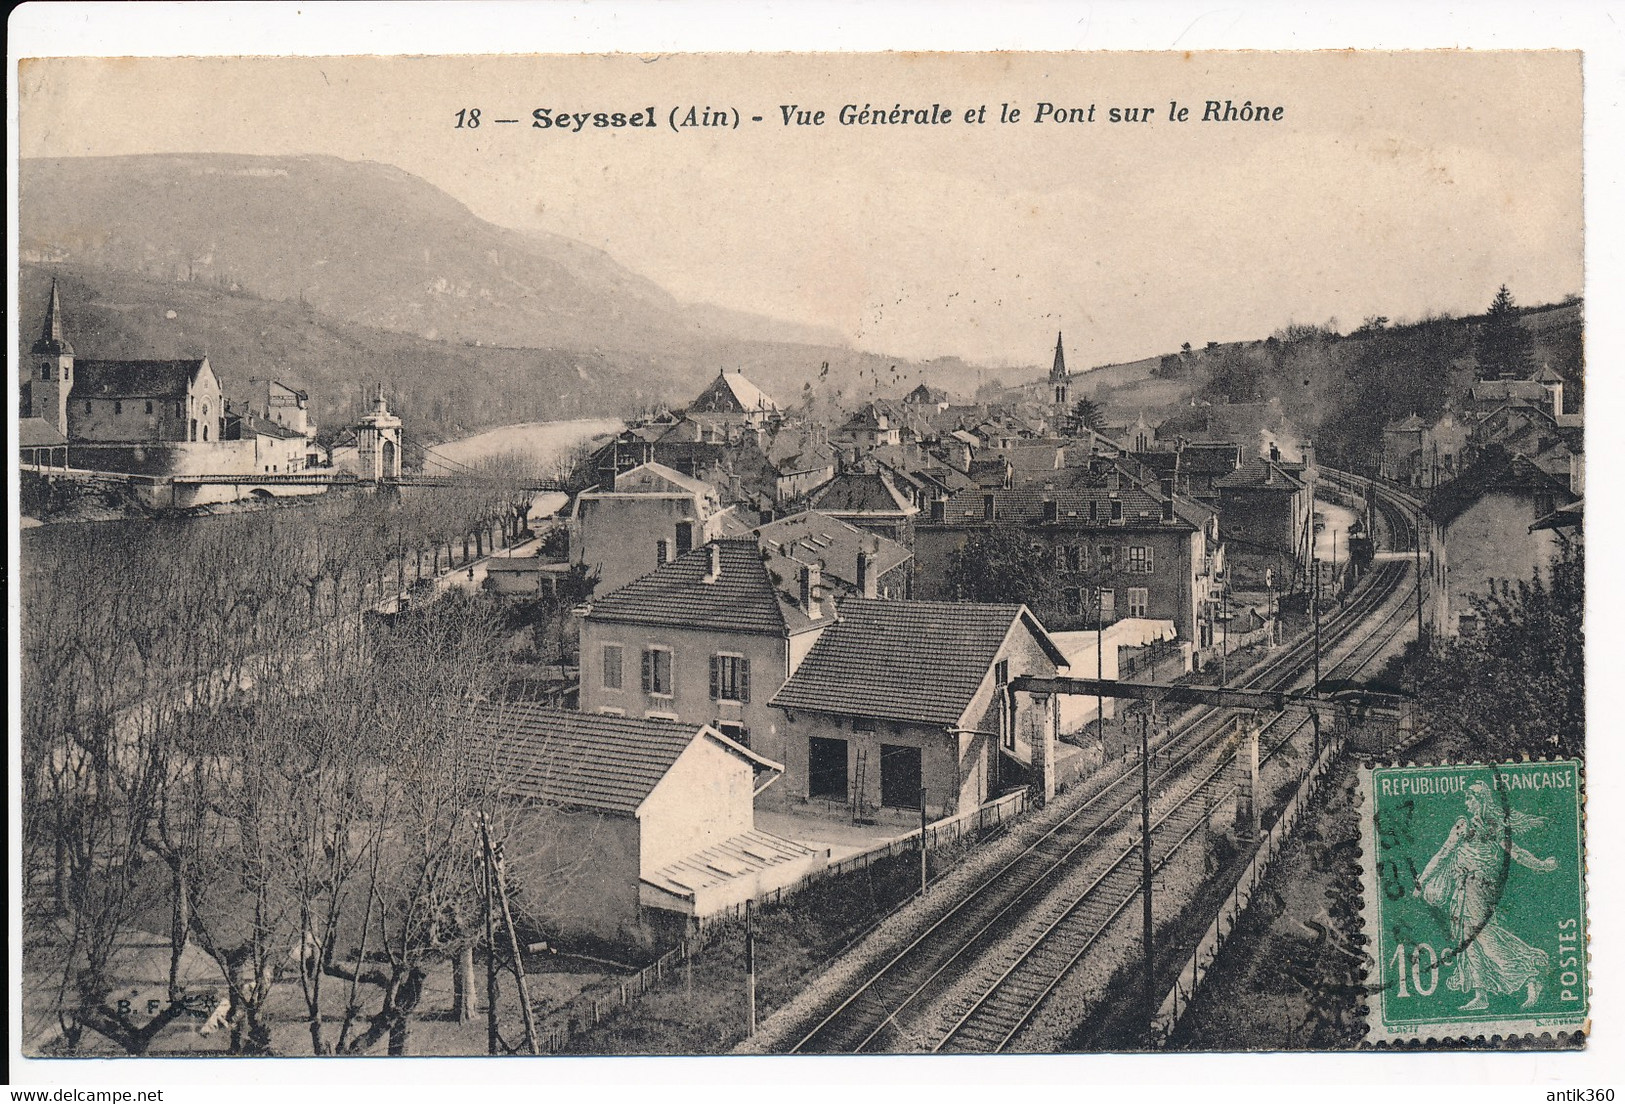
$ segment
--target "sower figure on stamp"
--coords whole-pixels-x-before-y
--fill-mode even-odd
[[[1543,873],[1556,869],[1556,858],[1538,858],[1511,840],[1513,836],[1541,826],[1545,820],[1512,810],[1504,814],[1494,806],[1488,786],[1480,780],[1469,787],[1465,796],[1467,815],[1457,819],[1445,841],[1424,869],[1413,892],[1435,909],[1447,910],[1450,931],[1457,949],[1454,968],[1446,983],[1450,989],[1473,993],[1462,1011],[1486,1010],[1489,994],[1504,995],[1526,990],[1523,1007],[1529,1008],[1539,999],[1549,964],[1548,953],[1525,942],[1501,924],[1496,914],[1506,857],[1531,870]]]

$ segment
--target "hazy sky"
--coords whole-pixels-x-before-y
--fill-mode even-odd
[[[23,157],[193,151],[277,154],[318,153],[390,163],[436,184],[492,223],[555,232],[599,247],[678,296],[831,327],[865,348],[910,356],[956,354],[983,361],[1040,362],[1063,327],[1074,367],[1172,351],[1181,343],[1263,336],[1290,320],[1357,324],[1363,316],[1481,311],[1503,281],[1523,303],[1549,300],[1583,289],[1580,62],[1576,53],[1438,53],[615,56],[582,58],[57,60],[26,63],[21,72],[19,147]],[[654,106],[656,129],[538,130],[531,111],[631,111]],[[952,109],[951,125],[841,126],[835,117],[844,104]],[[740,128],[675,132],[666,123],[673,106],[738,109]],[[1200,123],[1204,100],[1285,107],[1281,122]],[[1038,102],[1096,110],[1094,123],[1032,123]],[[779,119],[787,103],[827,112],[824,126],[785,127]],[[1152,123],[1107,123],[1111,107],[1151,107]],[[456,111],[479,106],[483,127],[455,129]],[[1169,100],[1191,107],[1191,122],[1169,122]],[[962,123],[964,109],[987,105],[986,123]],[[1020,123],[998,123],[1003,103],[1022,111]]]

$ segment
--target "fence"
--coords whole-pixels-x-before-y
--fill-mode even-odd
[[[1167,1042],[1182,1015],[1189,1007],[1224,943],[1247,907],[1251,897],[1295,826],[1296,820],[1343,749],[1343,740],[1337,737],[1327,744],[1269,830],[1212,923],[1183,967],[1173,987],[1162,1002],[1151,1024],[1152,1046],[1161,1046]]]

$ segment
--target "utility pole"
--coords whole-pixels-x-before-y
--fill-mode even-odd
[[[1148,1031],[1156,1010],[1154,958],[1154,931],[1152,889],[1152,844],[1150,814],[1150,778],[1149,735],[1150,719],[1156,710],[1154,700],[1148,710],[1141,715],[1141,838],[1145,1023]]]
[[[502,1050],[499,1029],[498,998],[498,974],[494,914],[494,882],[487,838],[484,834],[482,817],[482,841],[484,885],[487,998],[488,1055],[497,1056]]]
[[[926,841],[927,820],[926,805],[926,791],[922,783],[920,790],[920,891],[922,895],[926,892],[928,880]]]
[[[493,882],[506,933],[512,969],[515,976],[525,1033],[525,1045],[530,1055],[539,1055],[539,1049],[534,1015],[505,883],[503,856],[499,847],[493,845],[490,836],[488,819],[481,813],[481,831],[488,883],[488,892]],[[488,1019],[488,1034],[494,1034],[495,1029]],[[488,1003],[494,1008],[494,999]]]
[[[756,978],[753,922],[754,906],[754,899],[747,899],[745,907],[745,954],[747,1021],[747,1037],[754,1036],[756,1029]]]
[[[1417,624],[1417,646],[1419,655],[1423,642],[1423,581],[1421,551],[1422,523],[1422,514],[1419,507],[1416,512],[1415,537],[1414,542],[1415,556]]]
[[[1313,616],[1314,663],[1313,668],[1313,694],[1318,697],[1321,673],[1320,610],[1320,571],[1318,559],[1312,561],[1313,565],[1313,585],[1310,598]]]

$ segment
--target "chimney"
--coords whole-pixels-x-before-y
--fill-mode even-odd
[[[857,555],[857,583],[861,597],[867,599],[873,599],[877,597],[878,591],[877,582],[871,557],[867,550],[860,549]]]
[[[1280,451],[1278,446],[1275,442],[1271,442],[1269,450],[1269,459],[1272,461],[1280,461]]]
[[[666,564],[669,559],[669,541],[663,537],[656,540],[656,556],[657,566]]]
[[[802,609],[811,620],[818,620],[821,616],[821,607],[818,600],[821,587],[821,568],[815,564],[803,566],[800,571],[800,597]]]
[[[1313,443],[1309,441],[1304,441],[1301,447],[1301,457],[1306,469],[1313,469],[1315,466],[1315,455]]]
[[[708,584],[714,584],[720,578],[721,566],[721,553],[720,544],[713,541],[708,545],[709,559],[708,573],[704,576],[703,581]]]

